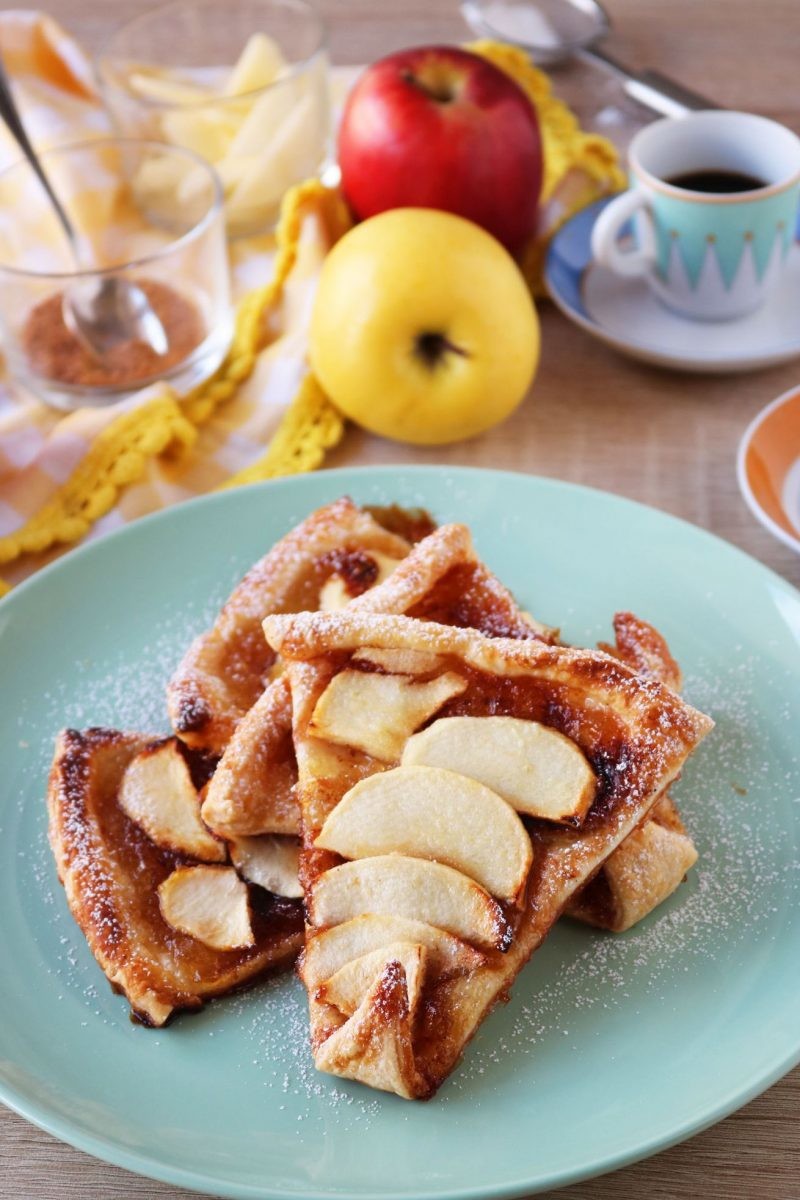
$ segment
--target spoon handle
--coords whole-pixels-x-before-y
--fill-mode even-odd
[[[655,70],[644,70],[627,84],[626,91],[642,104],[666,115],[684,115],[685,111],[698,111],[721,108],[715,102]],[[665,111],[664,105],[675,105],[675,110]],[[654,103],[654,99],[661,103]]]
[[[627,94],[645,107],[664,116],[675,117],[683,116],[692,111],[715,109],[719,107],[716,103],[662,74],[653,70],[638,72],[632,70],[604,51],[594,46],[577,50],[577,57],[607,70],[618,78]]]
[[[0,114],[51,201],[52,205],[77,258],[79,241],[75,228],[54,191],[40,163],[37,155],[28,137],[12,94],[7,73],[0,56]]]

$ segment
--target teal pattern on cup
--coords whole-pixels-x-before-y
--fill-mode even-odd
[[[783,192],[759,200],[728,204],[724,206],[700,205],[659,193],[653,196],[651,209],[656,236],[658,273],[664,281],[669,277],[670,259],[677,249],[692,287],[697,288],[705,258],[710,254],[716,258],[726,287],[732,288],[745,254],[752,254],[755,278],[761,281],[776,255],[783,261],[792,243],[800,185],[794,184]]]
[[[729,319],[747,314],[759,307],[781,276],[793,244],[800,193],[800,141],[791,131],[768,119],[748,114],[714,110],[654,123],[635,137],[630,149],[632,188],[605,208],[593,230],[592,247],[596,260],[622,275],[644,277],[657,296],[670,307],[694,319]],[[690,173],[724,171],[761,179],[764,186],[736,193],[693,191],[669,181]],[[626,250],[619,245],[620,231],[631,218],[636,230],[636,249]]]

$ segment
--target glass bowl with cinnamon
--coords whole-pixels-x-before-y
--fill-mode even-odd
[[[40,160],[81,240],[80,268],[41,186],[27,162],[18,162],[0,173],[0,334],[9,371],[18,383],[51,406],[66,410],[119,403],[160,380],[182,393],[208,377],[219,366],[231,341],[233,324],[221,186],[212,166],[189,150],[137,139],[100,138],[43,152]],[[70,298],[118,276],[139,290],[164,331],[157,347],[134,335],[100,352],[75,332],[69,319]]]

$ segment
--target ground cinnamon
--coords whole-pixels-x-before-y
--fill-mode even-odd
[[[78,387],[122,387],[160,377],[185,359],[204,340],[205,332],[200,315],[195,305],[173,288],[158,281],[139,278],[135,281],[147,296],[154,311],[161,321],[168,339],[168,349],[164,355],[157,355],[147,343],[134,340],[118,345],[100,360],[94,357],[65,325],[62,311],[63,291],[50,295],[32,309],[23,328],[22,343],[33,373],[49,380]]]

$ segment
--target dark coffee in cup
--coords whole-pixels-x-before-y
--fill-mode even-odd
[[[718,194],[747,192],[760,189],[767,186],[766,181],[752,175],[721,169],[708,169],[686,172],[669,178],[665,181],[674,187],[692,191]]]

